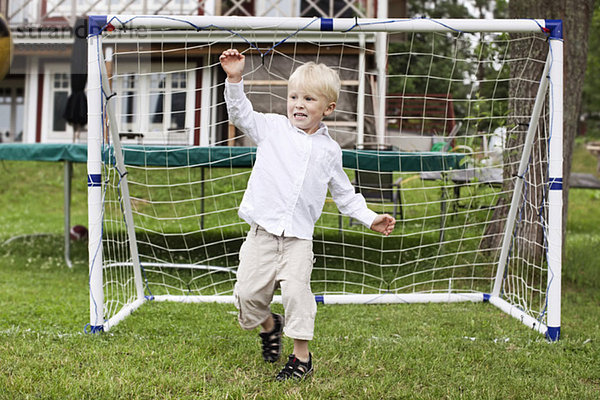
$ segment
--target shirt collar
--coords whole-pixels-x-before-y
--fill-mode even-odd
[[[322,134],[331,139],[331,136],[329,135],[328,128],[326,124],[322,122],[320,122],[319,127],[316,132],[311,135],[308,135],[306,132],[299,128],[293,126],[290,121],[290,125],[298,132],[308,136],[312,136],[318,135]]]

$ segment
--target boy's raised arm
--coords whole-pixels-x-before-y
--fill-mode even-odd
[[[229,49],[224,51],[219,58],[221,65],[223,69],[227,75],[227,80],[231,83],[238,83],[242,80],[242,76],[245,64],[245,56],[239,52],[235,49]]]

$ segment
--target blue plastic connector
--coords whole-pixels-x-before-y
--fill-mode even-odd
[[[320,30],[323,31],[333,31],[333,19],[331,18],[321,18],[320,21],[321,21]]]
[[[105,15],[94,15],[89,17],[88,24],[88,31],[89,35],[97,35],[101,33],[102,29],[106,26],[107,22],[107,16]]]
[[[545,21],[545,28],[549,30],[549,38],[552,39],[558,39],[562,40],[563,38],[563,20],[547,19]]]
[[[563,186],[563,179],[561,178],[550,178],[549,183],[550,184],[549,187],[550,190],[562,190]]]
[[[558,341],[560,337],[560,327],[548,327],[547,331],[545,335],[548,340],[551,341]]]
[[[86,324],[84,328],[84,333],[89,334],[99,334],[103,332],[104,332],[104,326],[102,325],[96,325]]]
[[[101,175],[99,174],[89,174],[87,178],[87,181],[88,187],[101,187]]]

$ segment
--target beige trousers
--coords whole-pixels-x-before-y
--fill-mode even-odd
[[[241,327],[250,330],[262,324],[270,315],[270,305],[275,290],[280,286],[285,314],[285,324],[284,333],[289,337],[294,339],[309,340],[313,339],[314,323],[317,309],[315,299],[310,287],[310,280],[313,264],[312,241],[290,237],[276,236],[269,233],[259,226],[253,224],[240,250],[240,262],[237,273],[237,281],[234,288],[234,302],[239,311],[238,319]]]

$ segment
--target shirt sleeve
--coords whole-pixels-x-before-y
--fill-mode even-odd
[[[268,131],[269,130],[260,128],[266,125],[265,115],[254,111],[251,103],[244,92],[243,80],[238,83],[231,83],[226,78],[225,83],[224,97],[227,107],[230,122],[235,126],[243,133],[247,135],[258,145]]]
[[[374,211],[370,210],[367,206],[366,201],[362,195],[355,192],[355,189],[343,169],[342,162],[342,154],[340,148],[333,161],[331,166],[332,172],[332,176],[329,182],[329,189],[332,195],[333,199],[341,213],[358,220],[365,226],[370,228],[377,215]]]

